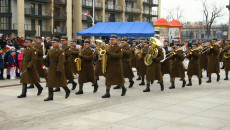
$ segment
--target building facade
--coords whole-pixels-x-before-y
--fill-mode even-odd
[[[76,32],[86,29],[92,26],[93,22],[91,18],[84,14],[90,14],[92,17],[94,12],[94,19],[94,23],[101,22],[134,22],[132,21],[141,22],[147,21],[153,24],[156,19],[160,17],[160,8],[161,0],[93,0],[29,0],[0,0],[0,33],[4,33],[5,35],[22,37],[39,35],[44,36],[54,36],[59,37],[63,35],[67,36],[71,39],[81,38],[76,35]],[[94,10],[93,12],[93,2],[94,4]]]

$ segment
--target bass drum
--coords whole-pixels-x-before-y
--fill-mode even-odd
[[[189,59],[185,58],[183,62],[184,69],[187,70],[188,68],[189,63]]]

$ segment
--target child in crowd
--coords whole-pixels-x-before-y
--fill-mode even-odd
[[[8,68],[10,71],[10,79],[15,79],[14,74],[15,76],[15,60],[16,54],[14,50],[12,49],[11,48],[10,53],[8,56],[8,65],[7,63]]]
[[[3,53],[3,51],[0,46],[0,80],[5,80],[3,76],[4,72],[4,63],[3,56],[4,58]]]
[[[24,48],[20,48],[20,50],[18,56],[18,65],[19,73],[21,73],[21,67],[23,56],[23,54]]]

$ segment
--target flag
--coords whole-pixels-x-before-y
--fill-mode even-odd
[[[85,15],[89,17],[91,15],[88,13]]]

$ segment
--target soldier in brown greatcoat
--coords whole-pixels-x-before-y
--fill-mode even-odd
[[[97,44],[98,44],[96,49],[94,58],[96,62],[95,65],[95,73],[96,83],[98,79],[99,81],[99,76],[104,76],[103,72],[102,71],[102,55],[100,55],[100,51],[105,49],[105,43],[103,41],[99,41],[98,39]]]
[[[207,51],[206,51],[208,48],[206,44],[207,43],[202,43],[203,48],[201,52],[200,61],[201,76],[202,78],[203,76],[202,75],[202,71],[205,70],[207,71],[208,58]],[[208,75],[207,76],[208,78]]]
[[[136,66],[138,78],[135,80],[141,80],[142,79],[140,73],[140,59],[139,56],[138,58],[136,54]],[[139,42],[140,42],[136,47],[135,49],[141,50],[143,45],[145,41],[145,39],[140,39]],[[139,53],[138,55],[143,55]]]
[[[228,73],[230,69],[230,46],[227,41],[226,44],[224,48],[223,60],[225,72],[225,79],[223,80],[228,80]]]
[[[73,61],[78,57],[78,49],[76,47],[76,41],[74,40],[72,41],[71,42],[71,55],[72,69],[74,74],[76,74],[77,73],[76,62]]]
[[[141,76],[141,83],[138,85],[142,86],[145,85],[145,76],[147,71],[147,67],[144,62],[144,58],[147,53],[149,45],[149,41],[145,41],[143,44],[141,49],[142,53],[141,55],[142,55],[140,59],[138,61],[140,65],[139,72],[139,73]]]
[[[39,77],[44,78],[45,78],[46,82],[47,80],[47,72],[44,68],[43,70],[43,45],[41,45],[42,41],[42,38],[40,36],[36,36],[34,42],[35,42],[34,49],[36,50],[37,54],[37,60],[35,62],[36,69],[39,76]],[[27,88],[34,88],[34,85],[32,84]]]
[[[123,53],[121,47],[120,48],[117,44],[117,37],[116,35],[112,35],[110,38],[111,42],[111,46],[110,44],[108,51],[106,53],[107,57],[108,55],[107,62],[106,74],[105,76],[106,80],[105,83],[106,87],[106,91],[105,95],[102,96],[102,98],[109,98],[110,96],[110,91],[111,85],[120,85],[122,87],[122,91],[121,96],[125,96],[127,90],[124,85],[124,79],[122,65],[122,61],[121,61]]]
[[[207,51],[208,55],[208,65],[207,67],[208,79],[207,83],[211,83],[211,75],[212,73],[216,73],[217,75],[217,83],[220,79],[220,74],[219,76],[220,71],[219,62],[219,54],[220,52],[219,45],[217,45],[217,39],[213,39],[212,43],[210,43],[210,50]]]
[[[71,55],[72,51],[70,46],[68,46],[67,41],[68,41],[68,37],[64,36],[61,39],[62,46],[61,47],[62,49],[65,53],[65,60],[64,64],[65,68],[65,75],[67,80],[69,80],[69,83],[72,83],[72,90],[74,90],[76,88],[77,84],[74,80],[72,65],[71,59]],[[53,91],[55,92],[59,92],[60,90],[60,88],[57,88]]]
[[[193,50],[190,50],[188,55],[186,56],[189,60],[189,64],[188,66],[187,73],[189,81],[190,82],[186,85],[188,86],[192,86],[192,79],[191,79],[193,75],[196,75],[198,77],[199,81],[199,85],[201,85],[201,72],[200,65],[200,61],[199,59],[201,54],[200,54],[199,50],[196,50],[196,49],[198,45],[199,44],[193,44],[192,47]]]
[[[162,75],[166,74],[170,74],[171,68],[171,59],[169,58],[167,59],[161,63],[161,69]],[[165,51],[165,53],[167,56],[170,52],[171,50],[172,52],[171,47],[168,46],[168,41],[164,41],[164,47],[163,47]]]
[[[94,51],[90,48],[90,42],[87,40],[85,40],[84,43],[84,48],[80,51],[82,51],[81,55],[79,55],[79,58],[81,58],[81,70],[79,72],[79,76],[78,80],[79,84],[79,91],[75,93],[76,95],[83,94],[83,84],[88,82],[92,82],[94,87],[93,93],[97,92],[98,88],[98,85],[95,79],[93,64]]]
[[[132,43],[131,49],[132,53],[132,55],[131,64],[132,68],[136,68],[136,64],[137,60],[136,62],[136,57],[134,53],[135,50],[137,45],[137,41],[134,40]]]
[[[134,75],[132,70],[131,63],[132,54],[131,47],[128,45],[127,40],[128,39],[123,39],[122,41],[121,39],[122,47],[123,54],[122,58],[122,62],[123,74],[124,78],[128,78],[130,83],[129,88],[131,88],[132,87],[134,83],[133,79]],[[121,88],[118,84],[115,88],[114,86],[114,89],[119,89]]]
[[[51,41],[52,45],[52,49],[48,52],[48,54],[45,61],[49,63],[48,76],[47,84],[48,88],[48,97],[43,101],[48,101],[53,100],[53,88],[58,88],[62,87],[65,91],[66,93],[65,98],[68,98],[70,94],[70,91],[68,87],[67,88],[67,83],[65,73],[64,63],[65,59],[65,54],[63,50],[58,46],[59,41],[57,38],[53,38]]]
[[[36,50],[32,47],[32,39],[28,38],[25,41],[26,48],[23,53],[23,58],[21,68],[21,73],[22,71],[20,82],[20,83],[24,84],[22,86],[22,91],[21,95],[18,96],[18,98],[23,98],[27,96],[27,84],[35,84],[36,88],[37,86],[38,91],[37,95],[39,95],[41,94],[43,89],[39,83],[40,81],[39,76],[36,70],[35,63],[35,62],[37,59],[37,54]]]
[[[176,46],[176,50],[174,52],[172,58],[171,56],[172,60],[172,66],[170,74],[171,82],[171,87],[170,85],[169,89],[175,89],[175,79],[176,77],[180,77],[183,83],[182,82],[182,87],[185,87],[186,83],[185,78],[185,69],[184,71],[183,61],[185,57],[184,56],[183,51],[181,47],[181,44],[177,44]]]
[[[147,85],[145,90],[142,91],[145,92],[150,92],[150,81],[158,80],[160,84],[161,88],[161,91],[165,90],[164,89],[163,81],[163,77],[161,71],[161,62],[160,62],[164,57],[163,51],[162,48],[158,47],[160,46],[155,43],[151,43],[153,44],[151,45],[153,49],[157,49],[158,51],[158,53],[156,57],[152,57],[152,62],[148,67],[147,65],[147,70],[146,77]],[[148,55],[150,55],[149,53]]]

